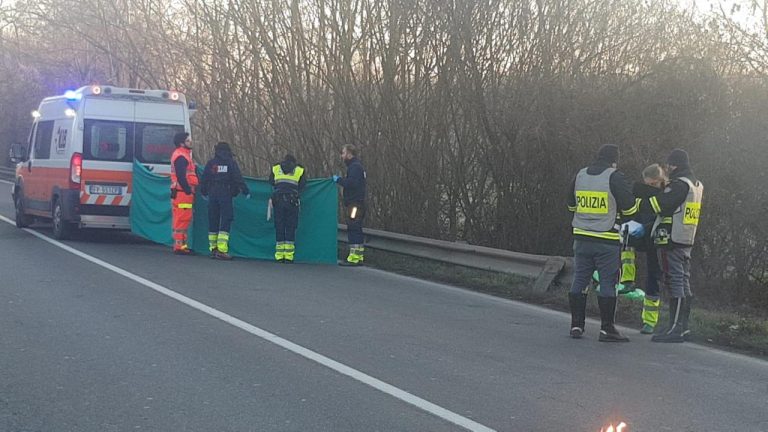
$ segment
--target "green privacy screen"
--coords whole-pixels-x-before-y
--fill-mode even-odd
[[[337,192],[335,184],[330,179],[314,179],[309,181],[302,195],[298,230],[296,236],[296,261],[303,262],[337,264]],[[230,254],[239,257],[274,260],[275,233],[273,221],[266,221],[268,200],[273,190],[267,181],[246,177],[246,182],[251,192],[251,199],[240,196],[234,199],[235,216],[230,235]],[[153,174],[136,161],[133,168],[133,187],[130,214],[131,229],[133,233],[158,243],[172,245],[171,228],[170,177]],[[190,247],[197,253],[208,254],[208,202],[198,194],[195,199],[193,224],[190,229]]]

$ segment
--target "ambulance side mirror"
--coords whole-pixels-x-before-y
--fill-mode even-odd
[[[188,108],[189,116],[192,117],[196,113],[197,109],[197,103],[194,101],[189,101],[188,104]]]
[[[9,157],[12,163],[22,162],[27,160],[27,154],[26,147],[19,143],[15,143],[11,145],[9,152]]]

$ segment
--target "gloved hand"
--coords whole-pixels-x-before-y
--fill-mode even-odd
[[[629,232],[630,236],[638,238],[643,237],[645,234],[645,229],[643,225],[642,224],[638,224],[638,226],[633,229],[632,228]]]
[[[334,183],[338,183],[338,182],[341,177],[338,175],[334,175],[333,174],[332,179]]]
[[[201,195],[202,199],[205,201],[209,201],[209,197],[206,195]]]
[[[624,234],[625,233],[632,237],[637,237],[635,238],[641,237],[645,234],[645,230],[643,225],[635,221],[631,221],[626,223],[622,224],[620,233]]]
[[[248,193],[245,195],[245,199],[251,199],[251,195],[252,194]]]

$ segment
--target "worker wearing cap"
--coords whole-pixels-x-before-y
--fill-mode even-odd
[[[689,318],[694,297],[690,285],[690,260],[699,221],[703,190],[703,185],[695,176],[690,166],[688,153],[681,149],[674,149],[667,158],[667,170],[671,180],[662,193],[643,201],[643,206],[647,202],[657,216],[652,233],[663,275],[662,284],[669,294],[670,321],[666,329],[652,337],[653,342],[683,342],[689,336]]]
[[[568,209],[573,213],[572,226],[574,241],[574,277],[569,296],[569,301],[572,318],[570,334],[573,338],[581,338],[585,330],[586,303],[587,299],[586,289],[589,285],[594,271],[597,270],[601,282],[598,297],[601,319],[601,328],[598,341],[611,342],[625,342],[629,340],[616,329],[614,324],[617,300],[615,287],[619,280],[621,245],[619,231],[619,224],[621,217],[630,217],[636,213],[639,206],[624,175],[616,169],[619,157],[619,149],[617,145],[607,144],[601,147],[594,162],[579,171],[576,175],[568,195]]]

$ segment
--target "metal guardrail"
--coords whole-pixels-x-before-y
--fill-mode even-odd
[[[546,291],[553,287],[557,278],[568,272],[571,265],[566,257],[535,255],[485,247],[418,237],[372,229],[364,229],[366,247],[391,252],[474,268],[497,272],[524,276],[535,280],[533,290],[541,292]],[[347,243],[346,225],[338,224],[338,240]]]
[[[562,280],[565,274],[569,273],[572,266],[570,259],[563,257],[535,255],[485,247],[418,237],[372,229],[364,229],[366,247],[479,269],[527,277],[535,280],[533,290],[543,292],[549,290],[554,284],[559,275]],[[15,169],[0,166],[0,179],[13,180],[15,176]],[[347,242],[346,225],[338,224],[338,241]]]
[[[15,168],[0,167],[0,179],[9,180],[13,180],[15,177]]]

